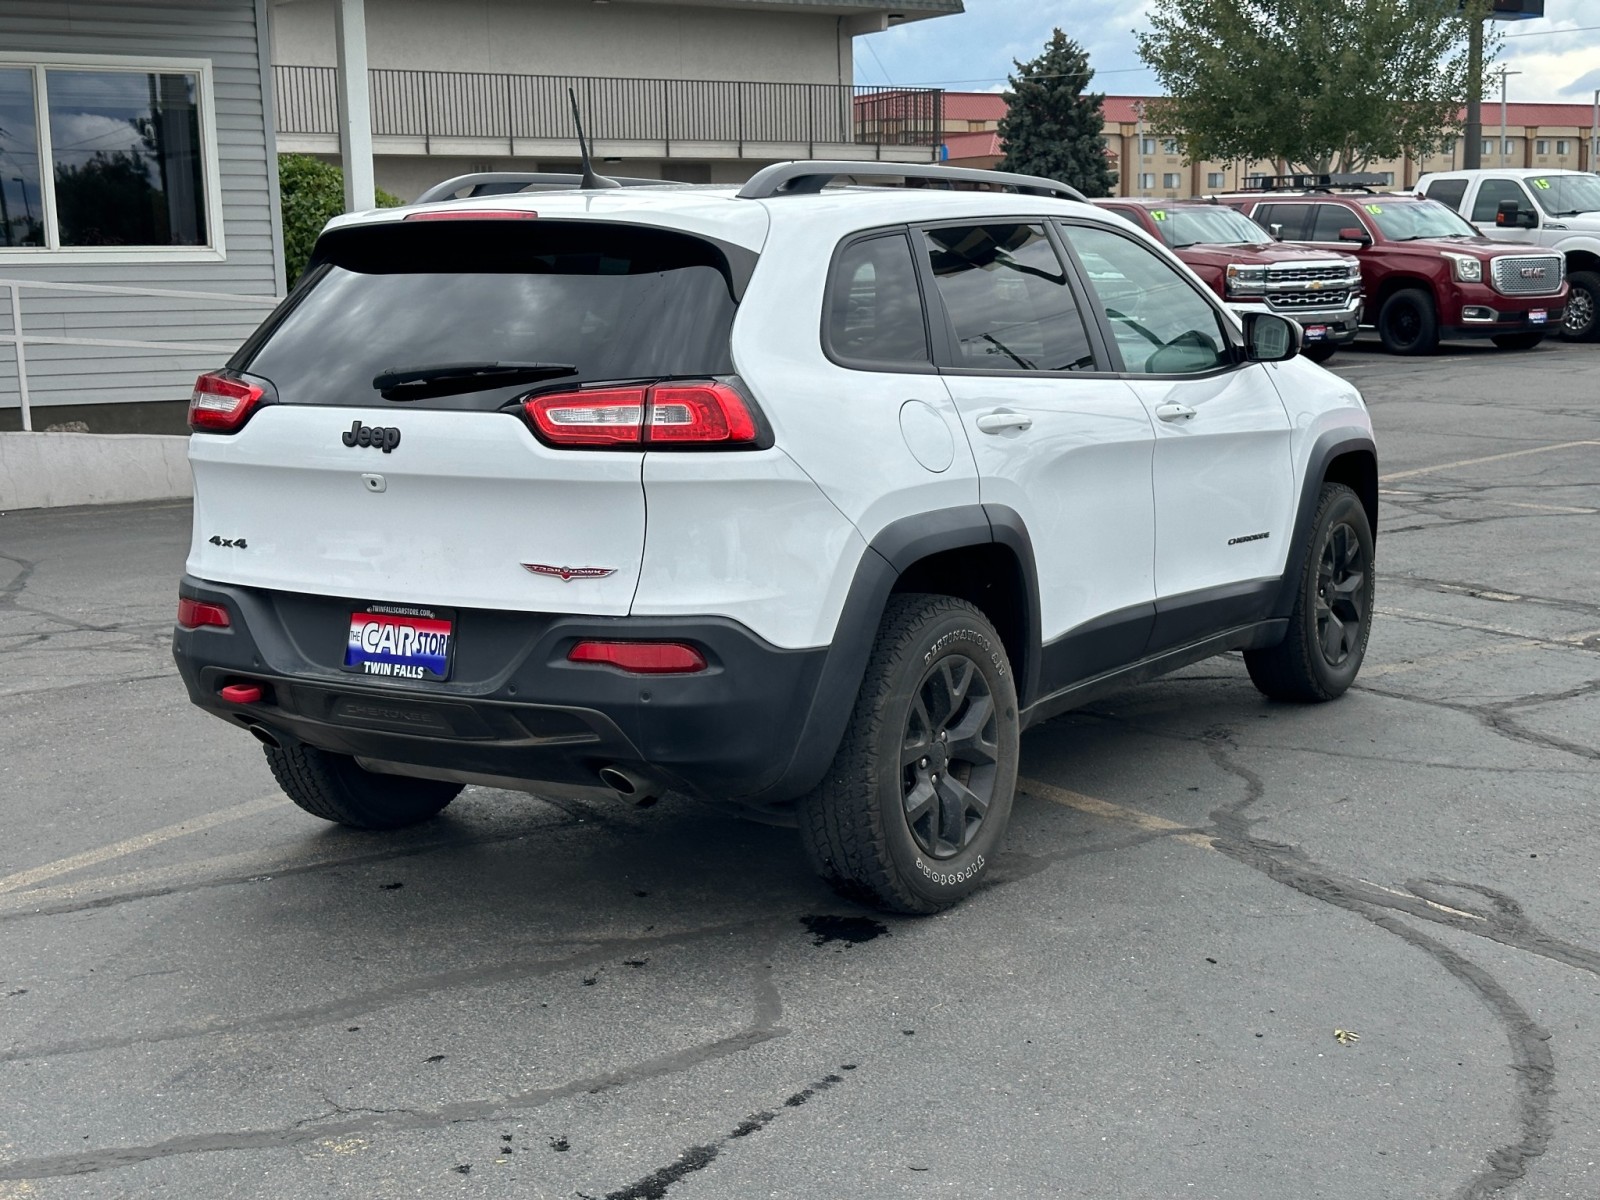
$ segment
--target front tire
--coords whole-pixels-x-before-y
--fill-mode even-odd
[[[1379,312],[1377,330],[1386,350],[1398,355],[1422,355],[1432,353],[1437,347],[1439,339],[1436,313],[1432,297],[1421,288],[1405,288],[1390,296]]]
[[[1363,660],[1370,632],[1375,585],[1374,541],[1366,511],[1355,493],[1343,484],[1324,484],[1300,568],[1301,574],[1286,639],[1277,646],[1244,652],[1246,667],[1256,688],[1271,699],[1304,703],[1329,701],[1343,694],[1354,681]]]
[[[1001,844],[1011,811],[1019,752],[1020,723],[1014,679],[1001,639],[985,616],[971,604],[946,596],[904,594],[890,597],[843,742],[823,782],[800,803],[800,829],[807,856],[818,873],[845,897],[900,913],[932,913],[955,904],[977,888]]]
[[[1306,346],[1302,351],[1302,355],[1311,361],[1320,365],[1330,360],[1334,355],[1337,349],[1336,345],[1330,342],[1321,342]]]
[[[1561,335],[1568,341],[1589,342],[1600,340],[1600,273],[1589,271],[1579,271],[1568,274],[1570,293]]]
[[[463,785],[431,780],[381,774],[364,770],[352,757],[302,745],[264,747],[268,764],[281,788],[296,805],[312,815],[335,823],[362,830],[391,830],[417,824],[438,814],[459,794]]]
[[[1510,334],[1495,335],[1490,338],[1493,344],[1500,349],[1517,351],[1534,349],[1543,341],[1546,335],[1543,331],[1534,332],[1530,331]]]

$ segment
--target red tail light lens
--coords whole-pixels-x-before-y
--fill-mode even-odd
[[[227,610],[221,606],[196,600],[186,596],[179,596],[177,623],[182,627],[190,630],[205,627],[227,628],[231,627],[231,620]]]
[[[638,443],[647,406],[648,388],[628,388],[624,389],[603,389],[541,396],[524,402],[525,410],[537,429],[551,443],[564,446],[587,446]]]
[[[265,392],[264,388],[236,377],[220,373],[208,373],[197,378],[190,400],[188,419],[190,430],[198,432],[233,433],[241,427],[259,404]]]
[[[663,384],[642,388],[599,389],[543,395],[524,401],[524,409],[543,441],[559,447],[647,445],[655,447],[696,446],[719,448],[756,446],[762,433],[751,404],[735,388],[724,382],[697,384]]]
[[[577,663],[597,663],[612,666],[630,673],[646,674],[696,673],[706,669],[707,663],[700,651],[688,644],[669,642],[633,642],[583,641],[576,644],[568,654],[569,661]]]

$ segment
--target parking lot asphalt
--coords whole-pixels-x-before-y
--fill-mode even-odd
[[[1237,655],[1215,660],[1044,724],[1024,736],[1022,792],[994,883],[954,911],[926,920],[881,917],[838,900],[807,872],[793,831],[741,822],[676,797],[644,809],[609,799],[469,790],[438,821],[395,835],[356,834],[305,817],[277,792],[254,741],[188,706],[167,648],[190,515],[180,503],[0,515],[0,1197],[585,1197],[596,1200],[798,1197],[1566,1198],[1600,1195],[1600,406],[1595,347],[1552,344],[1522,354],[1460,344],[1431,359],[1391,359],[1364,342],[1333,361],[1366,394],[1380,438],[1379,614],[1358,686],[1331,706],[1272,705],[1254,692]]]

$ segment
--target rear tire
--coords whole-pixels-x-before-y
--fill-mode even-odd
[[[380,774],[362,769],[352,757],[302,745],[264,748],[267,761],[278,784],[294,803],[313,816],[353,828],[367,830],[392,830],[419,823],[439,814],[460,792],[463,785],[438,781]]]
[[[1580,342],[1600,341],[1600,273],[1589,271],[1579,271],[1568,274],[1570,294],[1561,333],[1566,340]]]
[[[1333,357],[1337,348],[1335,344],[1327,342],[1320,342],[1306,346],[1302,351],[1302,355],[1317,364],[1323,364]]]
[[[1296,598],[1286,639],[1278,646],[1244,652],[1244,658],[1252,682],[1265,696],[1282,701],[1312,703],[1336,699],[1351,686],[1361,666],[1370,633],[1375,582],[1373,537],[1365,509],[1354,492],[1344,484],[1324,484],[1301,565]]]
[[[807,856],[818,873],[845,897],[899,913],[932,913],[955,904],[976,889],[1001,844],[1010,813],[1017,770],[1020,724],[1014,679],[1000,637],[982,613],[969,603],[945,596],[903,594],[890,597],[845,736],[823,782],[799,805],[800,831]]]
[[[1377,330],[1386,350],[1398,355],[1422,355],[1432,353],[1437,347],[1439,339],[1436,312],[1431,294],[1420,288],[1405,288],[1393,294],[1382,306],[1377,321]]]
[[[1494,335],[1491,340],[1495,346],[1501,349],[1514,351],[1529,350],[1539,345],[1544,339],[1546,335],[1542,330],[1537,332],[1522,332],[1510,334]]]

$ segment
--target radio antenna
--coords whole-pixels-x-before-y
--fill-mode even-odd
[[[618,188],[622,185],[615,180],[599,175],[594,171],[589,148],[582,124],[574,89],[568,87],[568,92],[578,138],[582,163],[582,176],[580,187],[585,190]]]

